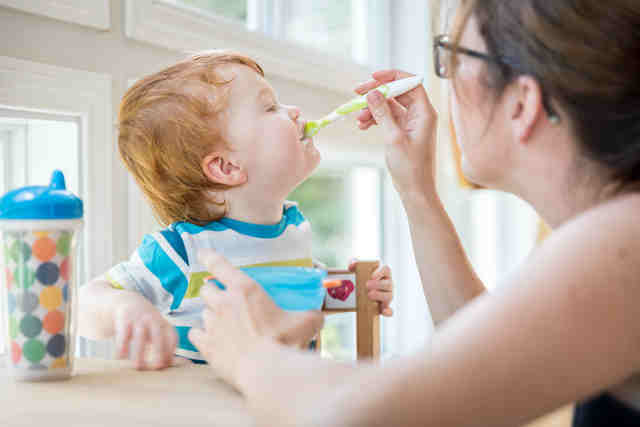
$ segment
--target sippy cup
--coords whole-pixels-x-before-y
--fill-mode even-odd
[[[64,175],[56,169],[53,173],[49,186],[28,186],[11,191],[0,198],[0,240],[3,254],[2,289],[4,310],[2,330],[7,346],[6,363],[10,377],[22,381],[60,380],[70,378],[72,373],[75,342],[75,326],[73,321],[75,298],[75,275],[77,258],[75,251],[77,236],[82,227],[83,201],[66,189]]]

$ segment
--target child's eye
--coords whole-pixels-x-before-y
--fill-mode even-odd
[[[266,110],[269,112],[274,112],[278,110],[278,106],[277,104],[273,104]]]

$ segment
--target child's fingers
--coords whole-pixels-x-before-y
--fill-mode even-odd
[[[164,338],[160,326],[156,324],[151,324],[149,327],[149,344],[147,347],[148,352],[145,355],[145,365],[152,369],[160,369],[161,362],[164,355]]]
[[[369,290],[368,295],[371,300],[378,301],[382,303],[390,303],[392,299],[392,294],[391,292],[387,292],[374,290],[375,291],[370,291]]]
[[[173,350],[170,347],[170,339],[165,327],[155,324],[150,327],[151,349],[150,353],[152,357],[152,361],[146,360],[150,368],[155,370],[167,368],[171,361],[169,356],[171,355]]]
[[[173,363],[175,350],[177,346],[177,342],[178,340],[176,331],[174,327],[170,326],[165,329],[166,345],[168,350],[166,354],[166,359],[167,367],[172,365]]]
[[[137,325],[134,329],[132,342],[131,345],[131,358],[134,362],[136,369],[140,370],[144,369],[145,365],[145,349],[148,339],[148,328],[144,325]]]
[[[393,282],[389,279],[384,279],[382,280],[371,280],[367,281],[366,286],[368,290],[378,290],[382,291],[391,292],[393,291]]]
[[[379,305],[380,309],[380,313],[384,316],[388,317],[392,316],[393,312],[393,311],[390,306],[390,301],[388,302],[380,302]]]
[[[375,280],[380,280],[384,278],[387,279],[391,279],[391,270],[389,266],[385,265],[380,267],[374,271],[371,278]]]
[[[130,344],[132,336],[133,328],[133,324],[129,322],[118,322],[116,325],[116,358],[120,359],[124,359],[129,356],[130,348]]]

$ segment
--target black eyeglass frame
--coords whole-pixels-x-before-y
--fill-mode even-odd
[[[517,64],[507,58],[503,57],[492,56],[478,51],[455,45],[447,41],[450,37],[446,34],[442,34],[434,37],[433,53],[434,57],[433,59],[436,77],[447,79],[451,78],[442,73],[442,65],[440,59],[439,48],[443,48],[456,53],[459,53],[491,63],[498,65],[506,66],[514,70],[518,69]],[[555,123],[559,122],[559,117],[550,106],[547,95],[543,93],[543,105],[550,119]]]

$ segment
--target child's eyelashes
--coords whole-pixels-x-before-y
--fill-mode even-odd
[[[279,110],[279,105],[277,104],[272,104],[267,108],[267,112],[275,112]]]

